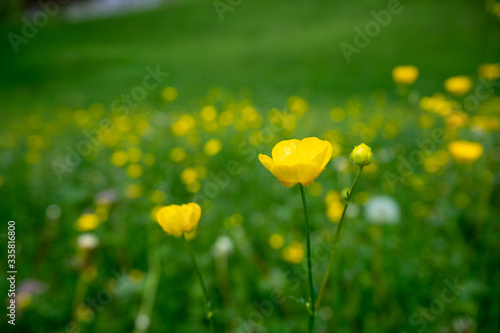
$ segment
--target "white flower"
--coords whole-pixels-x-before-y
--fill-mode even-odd
[[[212,255],[217,258],[220,257],[226,257],[230,255],[233,251],[234,247],[233,241],[227,236],[219,236],[216,241],[214,245],[212,246],[211,251]]]
[[[86,250],[90,250],[94,249],[98,246],[99,242],[99,240],[97,236],[91,233],[85,233],[80,235],[79,235],[77,239],[77,244],[79,248]]]
[[[364,213],[365,219],[371,223],[376,225],[385,224],[395,224],[399,223],[401,214],[400,207],[397,201],[391,197],[382,195],[372,197],[368,200],[364,208]]]

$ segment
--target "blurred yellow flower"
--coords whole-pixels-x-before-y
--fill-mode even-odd
[[[307,186],[313,183],[314,179],[318,177],[323,170],[330,159],[332,154],[332,146],[329,142],[312,137],[301,140],[294,139],[282,141],[275,145],[272,151],[272,158],[266,155],[259,154],[259,161],[285,186],[290,187],[298,183]]]
[[[139,164],[132,164],[127,167],[127,173],[130,178],[137,178],[141,176],[143,172],[143,167]]]
[[[336,107],[330,111],[330,118],[335,122],[341,122],[345,117],[345,112],[342,108],[338,107]]]
[[[500,78],[500,63],[494,63],[492,64],[486,63],[479,65],[478,71],[480,76],[484,78],[492,81],[497,79]]]
[[[110,159],[111,163],[115,166],[119,167],[125,165],[127,162],[128,158],[126,153],[122,151],[118,151],[113,153]]]
[[[186,169],[182,171],[180,176],[181,180],[184,184],[189,184],[193,183],[198,180],[199,176],[197,170],[194,168],[186,168]]]
[[[174,236],[179,237],[185,233],[194,231],[198,224],[201,214],[201,209],[199,205],[195,203],[187,203],[189,204],[177,205],[172,205],[166,206],[160,209],[157,214],[157,221],[163,229],[166,232]]]
[[[301,242],[293,242],[282,250],[281,254],[283,259],[288,262],[294,264],[298,264],[302,262],[304,258],[304,248]]]
[[[78,218],[77,223],[77,227],[76,225],[77,230],[82,231],[87,231],[94,230],[99,224],[99,220],[98,218],[95,214],[85,213]]]
[[[466,94],[471,88],[472,87],[472,83],[469,77],[468,77],[464,75],[460,76],[457,76],[449,78],[445,81],[444,86],[447,91],[452,94],[457,96],[461,96]]]
[[[178,92],[176,88],[172,87],[165,87],[162,91],[162,96],[165,101],[170,102],[171,102],[176,100],[178,96]]]
[[[275,249],[279,249],[283,246],[285,241],[283,236],[282,235],[278,233],[275,233],[271,235],[268,241],[269,244],[271,248]]]
[[[339,223],[344,207],[344,206],[343,202],[339,200],[340,201],[336,201],[330,202],[327,206],[327,216],[330,221],[334,223]]]
[[[371,164],[373,161],[373,154],[370,147],[363,143],[354,148],[350,155],[350,159],[354,165],[359,166],[365,166]]]
[[[480,143],[463,140],[452,141],[448,146],[448,149],[450,153],[454,160],[460,163],[471,163],[477,160],[483,153],[483,147]]]
[[[300,115],[304,114],[307,110],[308,108],[308,104],[306,100],[300,97],[296,96],[292,96],[288,98],[287,104],[289,109],[292,114]]]
[[[136,163],[140,161],[142,156],[142,152],[139,148],[135,147],[132,148],[128,150],[130,151],[127,152],[128,160],[132,163]]]
[[[166,193],[160,190],[156,190],[151,193],[150,197],[149,197],[151,202],[158,204],[160,204],[164,202],[166,198]]]
[[[215,138],[213,138],[206,142],[204,146],[204,151],[207,156],[213,156],[219,153],[222,148],[222,143],[219,139]]]
[[[472,119],[473,125],[476,126],[485,131],[495,131],[500,130],[500,118],[496,117],[482,116],[477,116]]]
[[[184,148],[180,147],[176,147],[171,150],[169,155],[171,160],[175,162],[180,162],[184,160],[187,156],[187,154]]]
[[[183,136],[185,135],[194,128],[195,124],[195,120],[192,115],[186,114],[182,114],[177,121],[173,123],[171,128],[172,132],[175,136]]]
[[[209,122],[214,121],[217,117],[217,111],[215,107],[210,105],[211,106],[207,106],[203,107],[200,113],[202,118],[205,122]]]
[[[142,188],[140,185],[136,184],[131,184],[126,187],[125,192],[126,196],[132,199],[135,199],[140,197],[141,195],[142,197]]]
[[[218,120],[221,126],[228,126],[232,124],[234,121],[235,117],[233,112],[229,111],[223,111],[219,116]]]
[[[418,77],[419,76],[419,72],[417,67],[415,66],[409,65],[407,66],[399,66],[395,67],[392,71],[392,76],[394,81],[398,84],[406,85],[410,85],[414,83]]]

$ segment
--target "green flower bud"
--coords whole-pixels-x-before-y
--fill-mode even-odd
[[[350,156],[350,159],[354,165],[361,167],[368,165],[372,163],[374,158],[370,147],[363,143],[354,148]]]

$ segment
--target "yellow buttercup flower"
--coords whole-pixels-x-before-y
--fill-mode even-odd
[[[189,204],[177,205],[172,205],[166,206],[160,209],[157,214],[157,221],[164,231],[174,236],[179,237],[186,233],[194,231],[198,224],[201,214],[201,209],[199,205],[195,203],[187,203]]]
[[[462,75],[464,76],[457,76],[449,78],[446,80],[444,85],[446,90],[450,93],[459,96],[465,95],[471,88],[472,87],[472,83],[469,77]]]
[[[486,63],[479,65],[478,71],[480,76],[486,79],[491,80],[495,80],[499,78],[500,78],[500,63],[494,63],[492,64]]]
[[[483,147],[480,143],[463,140],[452,141],[448,146],[448,149],[450,153],[454,160],[460,163],[471,163],[477,160],[483,153]]]
[[[283,259],[288,262],[294,264],[298,264],[302,262],[304,258],[305,254],[304,248],[301,242],[293,242],[288,246],[284,248],[283,249],[281,253]]]
[[[357,166],[365,166],[371,164],[373,161],[373,154],[370,147],[363,143],[355,147],[350,155],[350,160]]]
[[[93,214],[86,213],[81,215],[77,221],[77,230],[82,231],[87,231],[94,230],[99,225],[99,221],[98,217],[94,214]]]
[[[332,147],[330,142],[312,137],[301,140],[294,139],[282,141],[275,145],[272,151],[272,158],[266,155],[259,154],[259,160],[284,186],[291,187],[298,183],[308,187],[319,175],[324,169],[331,157],[332,153]]]
[[[410,65],[408,66],[399,66],[395,67],[392,71],[392,75],[393,79],[396,83],[406,85],[410,85],[414,83],[418,77],[419,73],[418,68],[415,66]]]
[[[205,143],[204,147],[204,151],[207,156],[213,156],[219,153],[222,148],[222,143],[219,139],[215,138],[213,139],[211,139]]]
[[[162,98],[168,102],[172,102],[176,100],[178,96],[178,92],[176,88],[172,87],[165,87],[162,91]]]

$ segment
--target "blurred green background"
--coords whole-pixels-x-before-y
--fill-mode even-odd
[[[15,51],[9,40],[41,9],[6,0],[0,9],[0,165],[0,203],[2,256],[0,271],[7,272],[7,221],[16,220],[18,309],[15,328],[2,319],[1,331],[36,332],[209,332],[203,317],[202,294],[181,240],[165,234],[151,216],[159,206],[197,201],[204,209],[196,237],[191,241],[212,296],[217,332],[305,332],[307,313],[300,299],[307,296],[302,244],[304,240],[299,188],[285,189],[257,160],[257,153],[269,154],[279,140],[315,136],[334,142],[334,159],[308,191],[314,243],[327,249],[336,224],[334,208],[339,192],[352,183],[356,171],[346,160],[354,145],[364,142],[373,148],[377,161],[364,175],[345,227],[323,305],[318,314],[317,332],[499,332],[499,218],[500,103],[497,78],[491,78],[488,93],[477,108],[467,109],[467,96],[479,97],[476,88],[485,85],[477,73],[479,65],[500,61],[500,5],[492,1],[400,1],[401,11],[347,63],[339,45],[343,42],[353,45],[357,28],[375,19],[371,13],[387,10],[389,1],[212,1],[178,0],[147,9],[95,19],[82,12],[83,19],[71,20],[68,8],[85,2],[66,4]],[[143,85],[148,66],[169,73],[158,86],[147,90],[143,100],[119,114],[113,104]],[[397,207],[382,205],[381,212],[401,210],[396,224],[370,220],[366,202],[379,195],[391,196]],[[447,145],[459,139],[478,142],[484,150],[479,159],[463,165]],[[415,65],[419,71],[418,80],[410,86],[395,83],[390,72],[398,65]],[[446,79],[460,74],[469,77],[474,87],[457,97],[442,87]],[[412,163],[407,176],[404,161],[429,140],[433,143],[425,161]],[[69,157],[76,165],[68,167],[68,152],[82,148],[81,141],[89,140],[84,131],[97,141],[89,154]],[[442,301],[448,282],[460,285],[452,302]],[[422,102],[427,97],[446,102],[446,114]],[[318,252],[315,280],[318,285],[327,264]],[[84,233],[99,244],[90,251],[81,242]],[[238,174],[224,177],[231,160],[240,167]],[[218,254],[217,248],[229,241],[235,249]],[[99,135],[103,120],[112,123],[113,129]],[[444,140],[432,140],[434,129],[443,129]],[[7,283],[2,279],[2,297],[7,303]],[[228,6],[221,19],[215,6]]]

